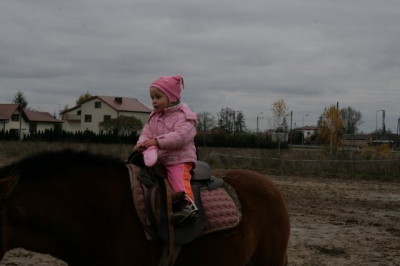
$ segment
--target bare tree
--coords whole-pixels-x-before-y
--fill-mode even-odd
[[[235,133],[242,133],[246,131],[247,130],[243,113],[242,111],[236,111],[236,116],[234,121],[235,123]]]
[[[350,107],[346,107],[348,108],[342,108],[340,111],[341,118],[344,120],[345,133],[350,134],[354,134],[358,132],[358,126],[362,124],[364,121],[360,120],[362,119],[362,115],[360,111],[356,111]]]
[[[211,130],[216,124],[216,118],[211,113],[204,111],[205,112],[198,113],[197,116],[197,131],[202,132],[206,132]]]
[[[226,108],[222,108],[220,113],[218,113],[218,125],[219,129],[224,130],[225,130],[230,133],[240,133],[245,131],[246,129],[245,120],[242,111],[236,111],[227,107]]]

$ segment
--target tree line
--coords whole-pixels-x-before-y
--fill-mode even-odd
[[[196,144],[202,146],[260,147],[272,147],[277,146],[272,142],[275,142],[267,132],[254,133],[247,129],[243,111],[234,110],[228,107],[223,107],[216,117],[207,111],[198,113]],[[317,133],[307,141],[315,141],[317,144],[330,147],[331,151],[340,145],[343,134],[355,134],[359,131],[359,126],[363,124],[361,112],[350,107],[343,108],[339,110],[337,106],[331,105],[325,109],[317,122]],[[301,132],[289,126],[289,120],[291,113],[284,99],[280,99],[272,103],[271,110],[273,117],[267,121],[273,132],[287,134],[287,138],[279,139],[278,137],[278,142],[294,144],[302,144],[304,140]],[[100,123],[99,127],[107,133],[100,133],[111,136],[132,136],[136,132],[140,131],[143,126],[140,120],[133,117],[120,116]],[[22,108],[26,108],[28,103],[22,92],[18,92],[15,96],[13,102],[20,104]],[[79,96],[76,104],[78,105],[93,96],[88,92]],[[86,136],[90,133],[77,133],[79,140],[84,139],[81,135]],[[92,138],[103,139],[105,136],[98,136]],[[2,136],[7,136],[5,131]],[[41,139],[47,139],[42,136]],[[113,141],[121,141],[121,139]]]
[[[30,134],[24,134],[22,141],[33,141],[56,142],[86,143],[120,144],[125,144],[136,143],[138,139],[137,132],[134,132],[122,134],[117,134],[114,132],[102,132],[98,133],[98,134],[88,130],[84,131],[70,132],[65,131],[58,127],[55,128],[47,129],[40,131],[34,132],[30,132]],[[5,141],[20,141],[18,129],[5,130],[7,131],[1,130],[0,133],[0,140]]]

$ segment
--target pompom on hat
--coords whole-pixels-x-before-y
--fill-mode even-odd
[[[170,102],[178,102],[180,99],[181,89],[184,89],[184,81],[182,77],[178,75],[174,76],[163,76],[159,78],[151,84],[151,87],[154,87],[160,89],[168,98]]]

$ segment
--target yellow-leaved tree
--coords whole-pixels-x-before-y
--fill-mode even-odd
[[[331,105],[328,109],[325,110],[322,117],[322,121],[318,132],[316,140],[318,144],[325,146],[330,147],[330,153],[332,154],[333,149],[337,149],[341,144],[341,138],[344,131],[344,121],[341,117],[340,112],[335,105]]]
[[[281,99],[280,100],[273,102],[273,105],[271,110],[273,114],[272,124],[270,120],[270,123],[272,127],[273,127],[276,132],[287,132],[288,130],[288,123],[287,118],[289,114],[288,108],[286,104],[285,100]]]
[[[269,121],[275,132],[276,140],[278,143],[278,148],[280,154],[280,146],[282,141],[286,143],[286,139],[288,130],[288,123],[287,118],[289,114],[288,108],[284,99],[280,99],[280,100],[273,102],[273,105],[271,110],[273,114],[272,124],[271,121]]]
[[[88,91],[84,94],[80,95],[80,96],[76,102],[76,105],[80,105],[83,102],[87,100],[92,97],[93,97]]]

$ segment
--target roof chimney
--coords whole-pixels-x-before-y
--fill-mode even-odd
[[[122,104],[122,97],[115,97],[115,101],[121,104]]]

